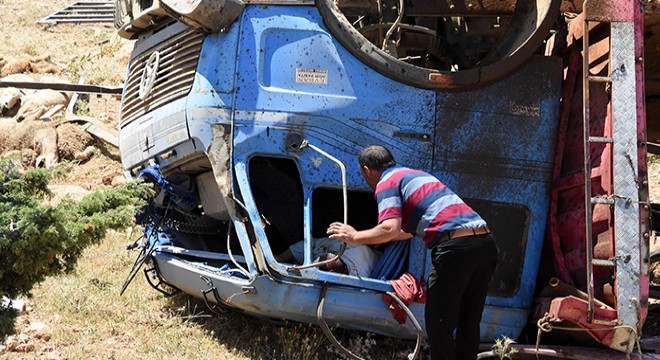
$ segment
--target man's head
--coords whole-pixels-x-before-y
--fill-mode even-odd
[[[377,184],[383,172],[390,167],[396,165],[396,163],[390,151],[382,146],[373,145],[365,148],[361,151],[358,157],[361,173],[370,187],[375,190]]]

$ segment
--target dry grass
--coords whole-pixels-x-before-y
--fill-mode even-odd
[[[223,359],[335,359],[343,357],[336,350],[332,349],[317,325],[297,324],[275,324],[231,311],[221,315],[212,315],[201,301],[183,294],[167,298],[151,288],[144,277],[137,276],[121,297],[119,292],[136,253],[123,250],[132,238],[126,233],[111,233],[103,243],[86,250],[73,274],[48,279],[33,290],[33,299],[28,299],[29,311],[18,318],[17,329],[18,334],[34,322],[45,323],[53,330],[53,337],[48,341],[31,339],[36,349],[30,353],[0,352],[0,359],[193,359],[213,357]],[[411,342],[384,338],[362,333],[334,329],[341,341],[354,352],[371,359],[400,359],[413,350]]]
[[[226,345],[216,339],[214,333],[199,323],[199,319],[206,319],[207,312],[200,309],[198,304],[183,296],[167,299],[149,287],[144,278],[136,278],[123,295],[118,295],[126,274],[132,263],[134,253],[122,249],[129,241],[128,236],[115,233],[108,237],[105,242],[86,251],[74,274],[49,279],[33,290],[34,298],[27,301],[32,310],[19,318],[17,325],[19,331],[36,321],[45,323],[53,329],[53,338],[49,341],[38,341],[36,350],[30,354],[7,353],[6,358],[47,357],[73,359],[110,359],[204,358],[209,354],[218,354],[220,358],[235,359],[251,358],[230,344]]]
[[[24,330],[31,322],[44,322],[53,329],[53,338],[49,341],[36,340],[36,351],[27,354],[5,353],[2,358],[15,359],[44,357],[74,359],[188,359],[205,358],[210,354],[226,359],[268,358],[268,335],[274,329],[267,329],[265,324],[236,313],[212,317],[199,301],[184,295],[167,298],[150,288],[144,278],[137,277],[122,296],[118,295],[135,253],[122,249],[130,241],[126,235],[116,233],[109,236],[104,243],[87,250],[74,274],[48,279],[33,291],[34,298],[27,301],[32,309],[18,319],[18,331]],[[258,339],[252,338],[256,331],[265,335]]]

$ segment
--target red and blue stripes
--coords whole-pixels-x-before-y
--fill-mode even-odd
[[[407,232],[419,237],[428,244],[438,237],[442,233],[460,228],[474,228],[486,226],[485,221],[453,192],[433,176],[422,171],[401,167],[393,167],[384,172],[376,189],[376,200],[378,204],[379,222],[398,217],[402,218],[402,229]]]

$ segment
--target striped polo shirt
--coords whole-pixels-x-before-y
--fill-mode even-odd
[[[386,169],[377,185],[375,194],[379,214],[378,219],[379,223],[392,218],[401,218],[403,230],[420,238],[428,245],[445,232],[462,228],[476,228],[486,226],[486,222],[459,197],[436,178],[428,173],[418,170],[397,166]]]

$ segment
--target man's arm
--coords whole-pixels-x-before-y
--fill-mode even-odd
[[[338,239],[347,243],[358,244],[365,244],[369,245],[385,243],[394,240],[401,240],[410,238],[412,235],[406,233],[401,230],[401,218],[391,218],[380,223],[373,228],[361,231],[357,231],[350,225],[337,222],[330,224],[326,234],[330,234],[329,238]]]

